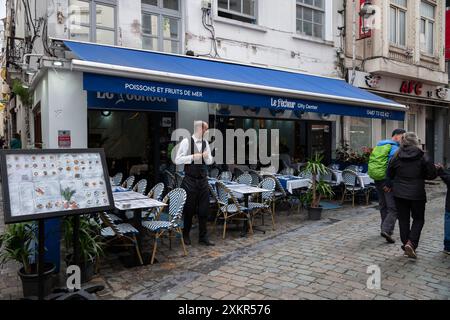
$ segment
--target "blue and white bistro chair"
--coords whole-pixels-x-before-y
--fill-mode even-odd
[[[123,187],[130,190],[134,187],[133,186],[135,180],[135,176],[132,175],[130,176],[123,182],[122,187]]]
[[[253,180],[251,175],[248,173],[243,173],[236,178],[236,182],[240,184],[244,184],[249,186],[251,185]]]
[[[150,263],[153,264],[156,255],[158,240],[168,233],[169,239],[174,232],[180,238],[185,257],[187,253],[183,239],[181,223],[183,210],[186,200],[187,195],[185,190],[181,188],[176,188],[167,194],[163,200],[168,206],[160,209],[155,219],[151,221],[143,221],[142,226],[155,236],[154,241],[153,250]],[[168,210],[169,221],[160,220],[159,215],[164,210]]]
[[[158,183],[151,189],[147,195],[150,198],[159,201],[161,201],[163,193],[165,188],[164,183]],[[148,218],[146,219],[152,220],[155,218],[158,211],[155,207],[154,209],[143,211],[143,218]],[[168,215],[164,213],[161,213],[160,218],[160,219],[164,220],[168,220]],[[162,217],[163,215],[167,216],[167,219],[163,219]]]
[[[122,247],[134,247],[139,260],[140,264],[143,265],[142,255],[141,254],[136,237],[139,233],[139,231],[131,225],[127,223],[116,224],[108,213],[104,212],[100,212],[99,216],[105,226],[100,232],[101,236],[106,239],[106,244]]]
[[[133,191],[134,191],[141,194],[145,194],[147,187],[147,181],[146,179],[142,179],[134,186]]]
[[[232,173],[229,171],[223,171],[219,176],[218,178],[219,180],[228,182],[232,180]]]
[[[269,213],[272,219],[272,226],[275,231],[275,213],[273,209],[273,204],[275,197],[276,181],[271,177],[267,177],[259,184],[259,188],[268,190],[270,191],[261,193],[261,202],[249,202],[248,208],[252,216],[252,222],[257,215],[261,215],[262,219],[264,218],[264,214]]]
[[[223,182],[217,181],[215,185],[217,190],[218,201],[220,208],[215,220],[215,227],[217,224],[217,220],[219,219],[224,221],[223,232],[223,239],[225,239],[227,226],[228,222],[235,220],[241,220],[248,221],[249,226],[251,235],[253,234],[253,230],[251,222],[251,218],[248,210],[245,206],[241,205],[229,188],[227,188]]]
[[[114,176],[112,179],[113,184],[116,186],[120,186],[121,183],[123,178],[123,174],[124,173],[120,172],[115,175]]]

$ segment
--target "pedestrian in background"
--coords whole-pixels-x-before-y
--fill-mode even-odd
[[[430,162],[427,156],[423,150],[419,148],[419,139],[415,133],[409,132],[403,135],[400,147],[388,166],[387,175],[392,183],[392,188],[394,195],[398,216],[401,241],[403,243],[402,248],[408,257],[413,258],[417,258],[416,251],[418,247],[421,233],[425,220],[424,216],[426,203],[427,201],[425,187],[425,180],[434,180],[437,176],[437,170],[434,164]],[[411,217],[413,221],[411,225]]]
[[[439,165],[438,168],[438,174],[445,183],[446,183],[447,187],[446,203],[444,217],[444,253],[449,254],[450,256],[450,170],[448,169],[444,169],[443,165]]]
[[[10,149],[22,149],[21,137],[20,134],[16,133],[13,136],[13,137],[10,142]]]
[[[387,180],[386,174],[389,162],[398,150],[403,135],[406,131],[402,129],[397,129],[392,132],[392,139],[380,141],[371,153],[368,166],[368,175],[374,180],[378,196],[381,216],[381,236],[385,238],[388,243],[396,243],[392,236],[395,228],[395,224],[397,220],[397,211],[393,192],[389,186],[390,184]]]

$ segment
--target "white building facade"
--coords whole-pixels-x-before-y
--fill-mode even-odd
[[[348,71],[348,81],[359,87],[391,99],[408,106],[409,110],[403,122],[348,118],[346,120],[345,138],[354,146],[375,144],[380,139],[388,138],[393,129],[400,127],[417,133],[432,159],[438,163],[450,163],[448,137],[449,137],[448,124],[450,97],[448,90],[448,76],[445,63],[445,0],[375,0],[371,2],[375,13],[363,21],[358,14],[356,41],[353,41],[351,29],[347,28],[344,54],[346,67]],[[346,1],[346,25],[351,26],[354,19],[352,1]],[[353,62],[353,44],[355,44],[356,73],[352,78]],[[361,30],[360,26],[365,23],[371,30]],[[357,13],[364,0],[357,4]]]

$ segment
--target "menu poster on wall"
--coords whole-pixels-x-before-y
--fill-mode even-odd
[[[71,148],[71,134],[70,130],[59,130],[58,133],[58,147],[61,148]]]
[[[83,214],[105,210],[110,210],[113,206],[112,194],[103,149],[89,149],[87,150],[6,150],[1,153],[1,162],[5,216],[5,223],[21,222],[68,215]]]

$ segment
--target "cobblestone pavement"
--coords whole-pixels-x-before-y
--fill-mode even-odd
[[[171,252],[165,242],[158,252],[159,263],[130,269],[124,268],[115,254],[108,254],[101,263],[102,267],[94,282],[103,282],[107,288],[100,294],[100,299],[225,299],[229,300],[268,299],[450,299],[450,257],[443,254],[443,227],[444,185],[430,186],[430,200],[427,207],[426,222],[418,252],[419,258],[415,262],[403,256],[396,231],[397,244],[389,245],[379,236],[379,215],[374,203],[370,206],[353,208],[346,206],[342,209],[325,211],[322,221],[306,221],[304,213],[280,214],[277,218],[276,232],[266,225],[267,234],[257,233],[252,237],[240,238],[238,230],[228,232],[226,240],[222,240],[218,234],[211,237],[217,244],[212,248],[199,247],[194,240],[188,256],[184,257],[178,241],[174,242]],[[17,265],[10,265],[0,270],[0,299],[16,299],[21,297],[20,284],[16,274]],[[369,276],[366,272],[369,265],[379,265],[382,277],[380,290],[368,290],[366,284]],[[144,251],[149,252],[151,246],[145,245]],[[4,229],[0,220],[0,232]]]

